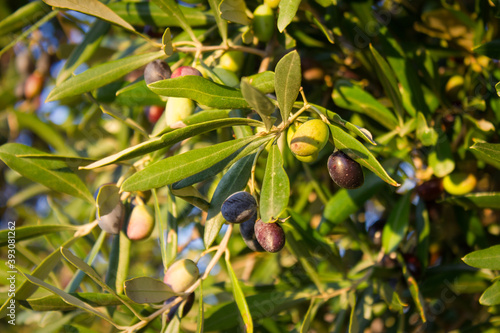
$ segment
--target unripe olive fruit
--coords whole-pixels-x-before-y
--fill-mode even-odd
[[[260,244],[258,242],[255,235],[255,229],[254,231],[255,223],[257,218],[257,214],[254,214],[250,219],[240,224],[240,233],[245,243],[252,251],[259,252],[263,252],[264,250]]]
[[[264,3],[268,5],[269,7],[273,8],[273,9],[278,7],[280,2],[280,0],[264,0]]]
[[[154,218],[152,209],[148,205],[141,204],[134,207],[131,213],[128,224],[127,229],[127,235],[129,239],[134,240],[142,240],[148,238],[151,234],[154,228]]]
[[[105,215],[101,215],[98,220],[98,224],[101,229],[106,232],[112,234],[118,234],[122,227],[124,221],[125,215],[125,208],[122,202],[118,202],[118,203],[109,213]]]
[[[348,189],[354,189],[360,187],[364,182],[364,177],[362,169],[359,163],[358,163],[352,159],[346,154],[341,151],[337,151],[330,155],[328,162],[328,169],[330,176],[335,183],[339,186]]]
[[[257,203],[254,197],[249,193],[244,191],[240,191],[233,194],[226,199],[223,203],[221,207],[221,211],[222,215],[228,222],[233,223],[241,223],[248,220],[256,213],[257,209]]]
[[[417,186],[416,189],[417,193],[421,199],[427,202],[436,200],[440,197],[443,192],[443,186],[442,179],[438,178],[434,178]]]
[[[274,33],[274,28],[275,24],[274,15],[272,8],[266,4],[264,4],[257,7],[254,12],[253,27],[254,32],[256,37],[262,42],[268,42],[272,37]]]
[[[179,303],[171,308],[168,314],[168,318],[171,320],[175,315],[181,305],[184,304],[182,309],[182,313],[180,314],[180,318],[184,317],[188,314],[192,307],[194,303],[195,297],[195,293],[193,292],[189,294],[185,300]]]
[[[187,98],[179,97],[169,97],[166,104],[165,113],[166,124],[169,126],[193,114],[196,107],[195,103],[191,99]]]
[[[306,122],[304,124],[297,128],[290,142],[290,149],[296,156],[308,156],[319,153],[320,150],[325,146],[328,141],[329,135],[329,130],[327,125],[320,119],[314,119]]]
[[[443,180],[443,186],[445,191],[452,195],[464,195],[472,191],[475,187],[477,183],[477,179],[473,174],[469,174],[460,172],[457,172],[446,176]]]
[[[172,73],[169,65],[163,61],[157,59],[147,64],[144,70],[144,77],[146,84],[150,84],[154,82],[162,80],[169,79]]]
[[[35,71],[26,79],[24,87],[24,94],[27,99],[31,99],[39,95],[41,92],[43,88],[44,82],[44,78],[42,74],[41,74],[37,71]]]
[[[311,163],[317,160],[319,154],[318,152],[311,155],[306,156],[302,156],[294,155],[299,161],[306,163]]]
[[[460,93],[462,90],[464,86],[464,77],[460,75],[455,75],[450,78],[446,84],[445,88],[446,96],[452,100],[458,100],[462,97]]]
[[[227,70],[237,73],[240,71],[243,65],[244,57],[244,53],[240,51],[228,51],[222,55],[219,62],[219,66]]]
[[[161,116],[163,113],[165,109],[165,107],[154,105],[153,105],[149,107],[147,111],[147,116],[148,120],[151,124],[155,124]]]
[[[192,260],[188,259],[182,259],[172,264],[167,270],[164,277],[164,283],[168,285],[174,292],[178,293],[183,292],[196,282],[199,276],[199,270],[196,264]]]
[[[285,235],[284,231],[281,226],[277,223],[265,223],[260,219],[255,222],[254,230],[256,239],[265,251],[273,253],[279,252],[283,248],[285,244]]]
[[[200,76],[202,77],[203,76],[201,72],[197,69],[193,67],[189,66],[183,66],[178,68],[172,72],[171,77],[172,78],[180,77],[189,75]]]

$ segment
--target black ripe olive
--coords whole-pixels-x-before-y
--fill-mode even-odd
[[[341,151],[337,151],[330,155],[328,162],[328,169],[330,176],[335,183],[339,186],[343,188],[350,189],[354,189],[360,187],[364,182],[364,177],[362,169],[359,163],[358,163],[352,159],[346,154]]]
[[[144,77],[146,84],[150,84],[157,81],[168,79],[170,78],[172,73],[169,65],[161,60],[154,60],[146,65],[144,72]]]
[[[257,209],[257,203],[254,197],[249,193],[244,191],[240,191],[233,194],[227,198],[224,202],[221,207],[221,211],[222,215],[228,222],[233,223],[241,223],[248,220],[256,213]]]
[[[254,214],[253,217],[246,221],[240,224],[240,232],[243,239],[246,244],[252,251],[259,252],[263,252],[264,250],[260,244],[258,242],[255,235],[255,229],[254,231],[255,223],[257,218],[257,214]]]

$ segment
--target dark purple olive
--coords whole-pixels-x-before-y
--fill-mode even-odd
[[[427,181],[416,187],[417,193],[421,199],[427,202],[434,201],[440,197],[443,192],[443,186],[442,179],[438,178],[434,178],[428,181]]]
[[[403,255],[404,261],[405,259],[406,266],[409,272],[413,277],[418,278],[421,276],[422,272],[422,265],[418,257],[413,254],[409,253],[407,253]]]
[[[255,223],[254,229],[256,238],[258,242],[262,247],[265,251],[273,253],[279,252],[283,248],[285,244],[285,235],[284,231],[281,226],[277,223],[266,223],[259,219]]]
[[[241,223],[248,220],[256,213],[257,209],[257,203],[254,197],[249,193],[244,191],[240,191],[233,194],[227,198],[224,202],[221,207],[221,211],[222,215],[228,222],[233,223]]]
[[[240,232],[243,239],[246,244],[252,251],[259,252],[263,252],[264,250],[260,244],[258,242],[256,238],[254,229],[256,218],[257,220],[257,214],[254,214],[253,217],[246,221],[240,224]]]
[[[168,314],[169,321],[170,320],[172,320],[180,306],[183,304],[182,312],[180,315],[181,318],[185,317],[188,314],[192,307],[194,303],[195,297],[195,293],[193,292],[189,294],[185,300],[177,304],[171,308]],[[173,297],[174,300],[177,297]]]
[[[170,78],[172,73],[169,65],[161,60],[154,60],[146,65],[144,72],[144,77],[146,84],[150,84],[157,81],[168,79]]]
[[[354,189],[360,187],[364,182],[364,177],[362,169],[359,163],[358,163],[352,159],[346,154],[341,151],[337,151],[330,155],[328,162],[328,169],[330,176],[335,183],[339,186],[343,188],[350,189]]]
[[[198,76],[202,76],[201,72],[195,68],[194,68],[190,66],[182,66],[173,71],[171,78],[173,78],[191,75]]]

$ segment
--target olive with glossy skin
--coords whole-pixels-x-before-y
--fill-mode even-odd
[[[259,41],[266,42],[270,41],[274,33],[274,28],[275,24],[274,15],[272,8],[266,4],[264,4],[257,7],[254,12],[253,27],[254,32]]]
[[[154,60],[146,65],[144,72],[144,77],[146,84],[150,84],[157,81],[168,79],[171,77],[172,72],[168,64],[161,60]]]
[[[306,122],[296,129],[290,142],[290,149],[296,156],[308,156],[316,154],[325,146],[328,141],[329,135],[329,130],[327,125],[320,119],[314,119]]]
[[[165,107],[155,105],[151,105],[147,110],[147,116],[148,120],[151,124],[155,124],[162,115],[165,109]]]
[[[168,285],[174,292],[178,293],[183,292],[196,282],[199,277],[199,270],[196,264],[192,260],[188,259],[182,259],[172,264],[167,270],[164,277],[164,283]]]
[[[445,191],[452,195],[464,195],[472,191],[476,187],[477,181],[476,177],[472,174],[469,174],[461,172],[457,172],[446,176],[443,180],[443,186]]]
[[[341,151],[337,151],[330,155],[328,162],[328,169],[330,176],[335,183],[339,186],[343,188],[350,189],[354,189],[359,187],[363,185],[364,181],[364,177],[362,169],[359,163],[358,163],[352,159],[346,154]]]
[[[224,202],[221,207],[221,211],[222,215],[227,222],[234,223],[240,223],[244,222],[248,220],[256,213],[257,209],[257,203],[254,197],[249,193],[245,191],[241,191],[233,194],[227,198]]]
[[[195,293],[193,292],[189,294],[185,300],[172,307],[169,312],[168,315],[169,320],[173,320],[172,319],[175,315],[181,305],[183,304],[182,313],[180,314],[180,318],[184,317],[188,314],[192,307],[194,303],[195,297]],[[176,297],[171,298],[175,300]]]
[[[279,252],[284,246],[286,241],[284,231],[281,226],[277,223],[265,223],[260,219],[255,222],[254,230],[256,239],[263,249],[268,252],[273,253]]]
[[[148,238],[151,234],[154,228],[154,222],[153,211],[148,205],[141,204],[134,207],[131,213],[127,227],[127,235],[129,239],[134,240],[142,240]]]
[[[250,219],[240,224],[240,233],[247,247],[256,252],[263,252],[264,250],[260,244],[258,242],[255,235],[255,229],[254,231],[255,223],[257,218],[257,214],[254,214]]]
[[[118,203],[109,213],[98,218],[98,224],[101,229],[106,232],[112,234],[118,234],[122,228],[125,216],[125,208],[122,202],[118,202]],[[97,211],[96,214],[97,216]]]
[[[173,78],[191,75],[192,76],[198,76],[202,77],[203,76],[201,72],[197,69],[193,67],[189,66],[182,66],[173,71],[171,75],[171,78]]]

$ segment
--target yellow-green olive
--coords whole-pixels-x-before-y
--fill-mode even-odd
[[[178,97],[169,97],[166,104],[165,113],[166,124],[169,126],[179,121],[180,121],[194,113],[195,108],[195,104],[192,100],[188,98]]]
[[[227,70],[237,73],[240,71],[243,65],[244,59],[244,53],[240,51],[231,51],[224,53],[221,57],[219,62],[219,66]]]
[[[457,172],[446,176],[443,180],[443,186],[446,192],[453,195],[463,195],[468,193],[472,191],[475,187],[477,183],[477,179],[473,174],[469,174],[461,172]]]
[[[313,119],[306,122],[296,130],[289,144],[291,151],[298,156],[308,156],[316,154],[326,145],[329,137],[329,130],[327,125],[321,120],[317,119]]]
[[[264,4],[257,7],[254,12],[253,27],[254,33],[257,38],[262,42],[268,42],[272,37],[274,33],[274,28],[275,24],[274,15],[272,8],[266,4]]]
[[[280,0],[264,0],[264,3],[268,5],[269,7],[273,8],[273,9],[278,7],[280,3]]]
[[[167,284],[175,293],[183,292],[196,282],[199,276],[199,270],[196,264],[192,260],[188,259],[182,259],[172,264],[167,270],[164,277],[164,283]]]

